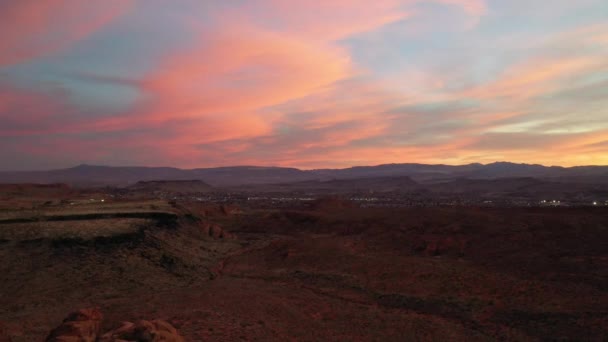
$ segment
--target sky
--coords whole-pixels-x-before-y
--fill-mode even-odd
[[[238,165],[286,166],[307,169],[391,163],[425,163],[460,164],[505,161],[551,165],[608,165],[608,1],[602,0],[219,0],[0,0],[0,170],[31,170],[70,167],[81,163],[117,166],[172,166],[186,168]]]

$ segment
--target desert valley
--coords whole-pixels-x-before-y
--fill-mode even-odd
[[[186,341],[288,340],[309,341],[405,341],[578,340],[601,341],[608,335],[608,245],[608,205],[545,205],[530,198],[536,205],[504,205],[494,196],[469,185],[453,193],[476,201],[470,205],[423,202],[376,205],[356,199],[372,196],[380,198],[431,196],[412,181],[399,181],[393,176],[324,181],[322,189],[312,186],[312,179],[293,183],[239,185],[240,193],[233,188],[215,187],[200,180],[143,181],[129,185],[86,187],[62,184],[6,184],[0,186],[0,234],[1,272],[0,320],[5,338],[11,341],[42,341],[69,313],[81,309],[97,309],[102,317],[98,334],[120,328],[123,321],[158,320],[169,324]],[[513,195],[502,189],[503,198]]]

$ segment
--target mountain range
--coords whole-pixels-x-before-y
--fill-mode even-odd
[[[248,166],[184,169],[168,167],[118,167],[89,165],[83,164],[72,168],[42,171],[10,171],[0,172],[0,183],[64,183],[77,186],[127,186],[142,181],[167,180],[200,180],[215,187],[306,182],[323,182],[354,179],[408,177],[418,183],[427,184],[442,183],[462,179],[489,180],[507,178],[523,178],[528,177],[547,181],[577,183],[608,184],[608,166],[584,166],[570,167],[546,166],[534,164],[519,164],[507,162],[497,162],[489,164],[445,165],[441,164],[436,165],[407,163],[403,164],[388,164],[373,166],[359,166],[341,169],[326,169],[302,170],[295,168]]]

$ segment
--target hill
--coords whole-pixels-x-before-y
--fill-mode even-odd
[[[167,167],[119,167],[80,165],[72,168],[46,171],[22,171],[0,172],[0,183],[64,183],[77,186],[98,186],[102,185],[127,186],[142,181],[165,180],[202,180],[213,186],[234,186],[256,184],[274,184],[310,181],[324,181],[366,178],[393,177],[409,177],[419,183],[430,183],[464,178],[479,179],[489,179],[521,177],[531,177],[550,180],[558,179],[565,182],[608,183],[608,166],[550,167],[538,165],[499,162],[485,165],[479,164],[458,165],[391,164],[372,166],[361,166],[342,169],[330,169],[302,170],[294,168],[274,167],[242,166],[190,169],[190,170]]]

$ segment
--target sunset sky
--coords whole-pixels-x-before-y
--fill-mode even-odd
[[[78,164],[172,166],[187,168],[235,165],[268,165],[313,168],[412,162],[458,164],[507,161],[556,165],[608,165],[608,0],[593,0],[199,0],[1,0],[0,5],[0,170],[64,168]]]

